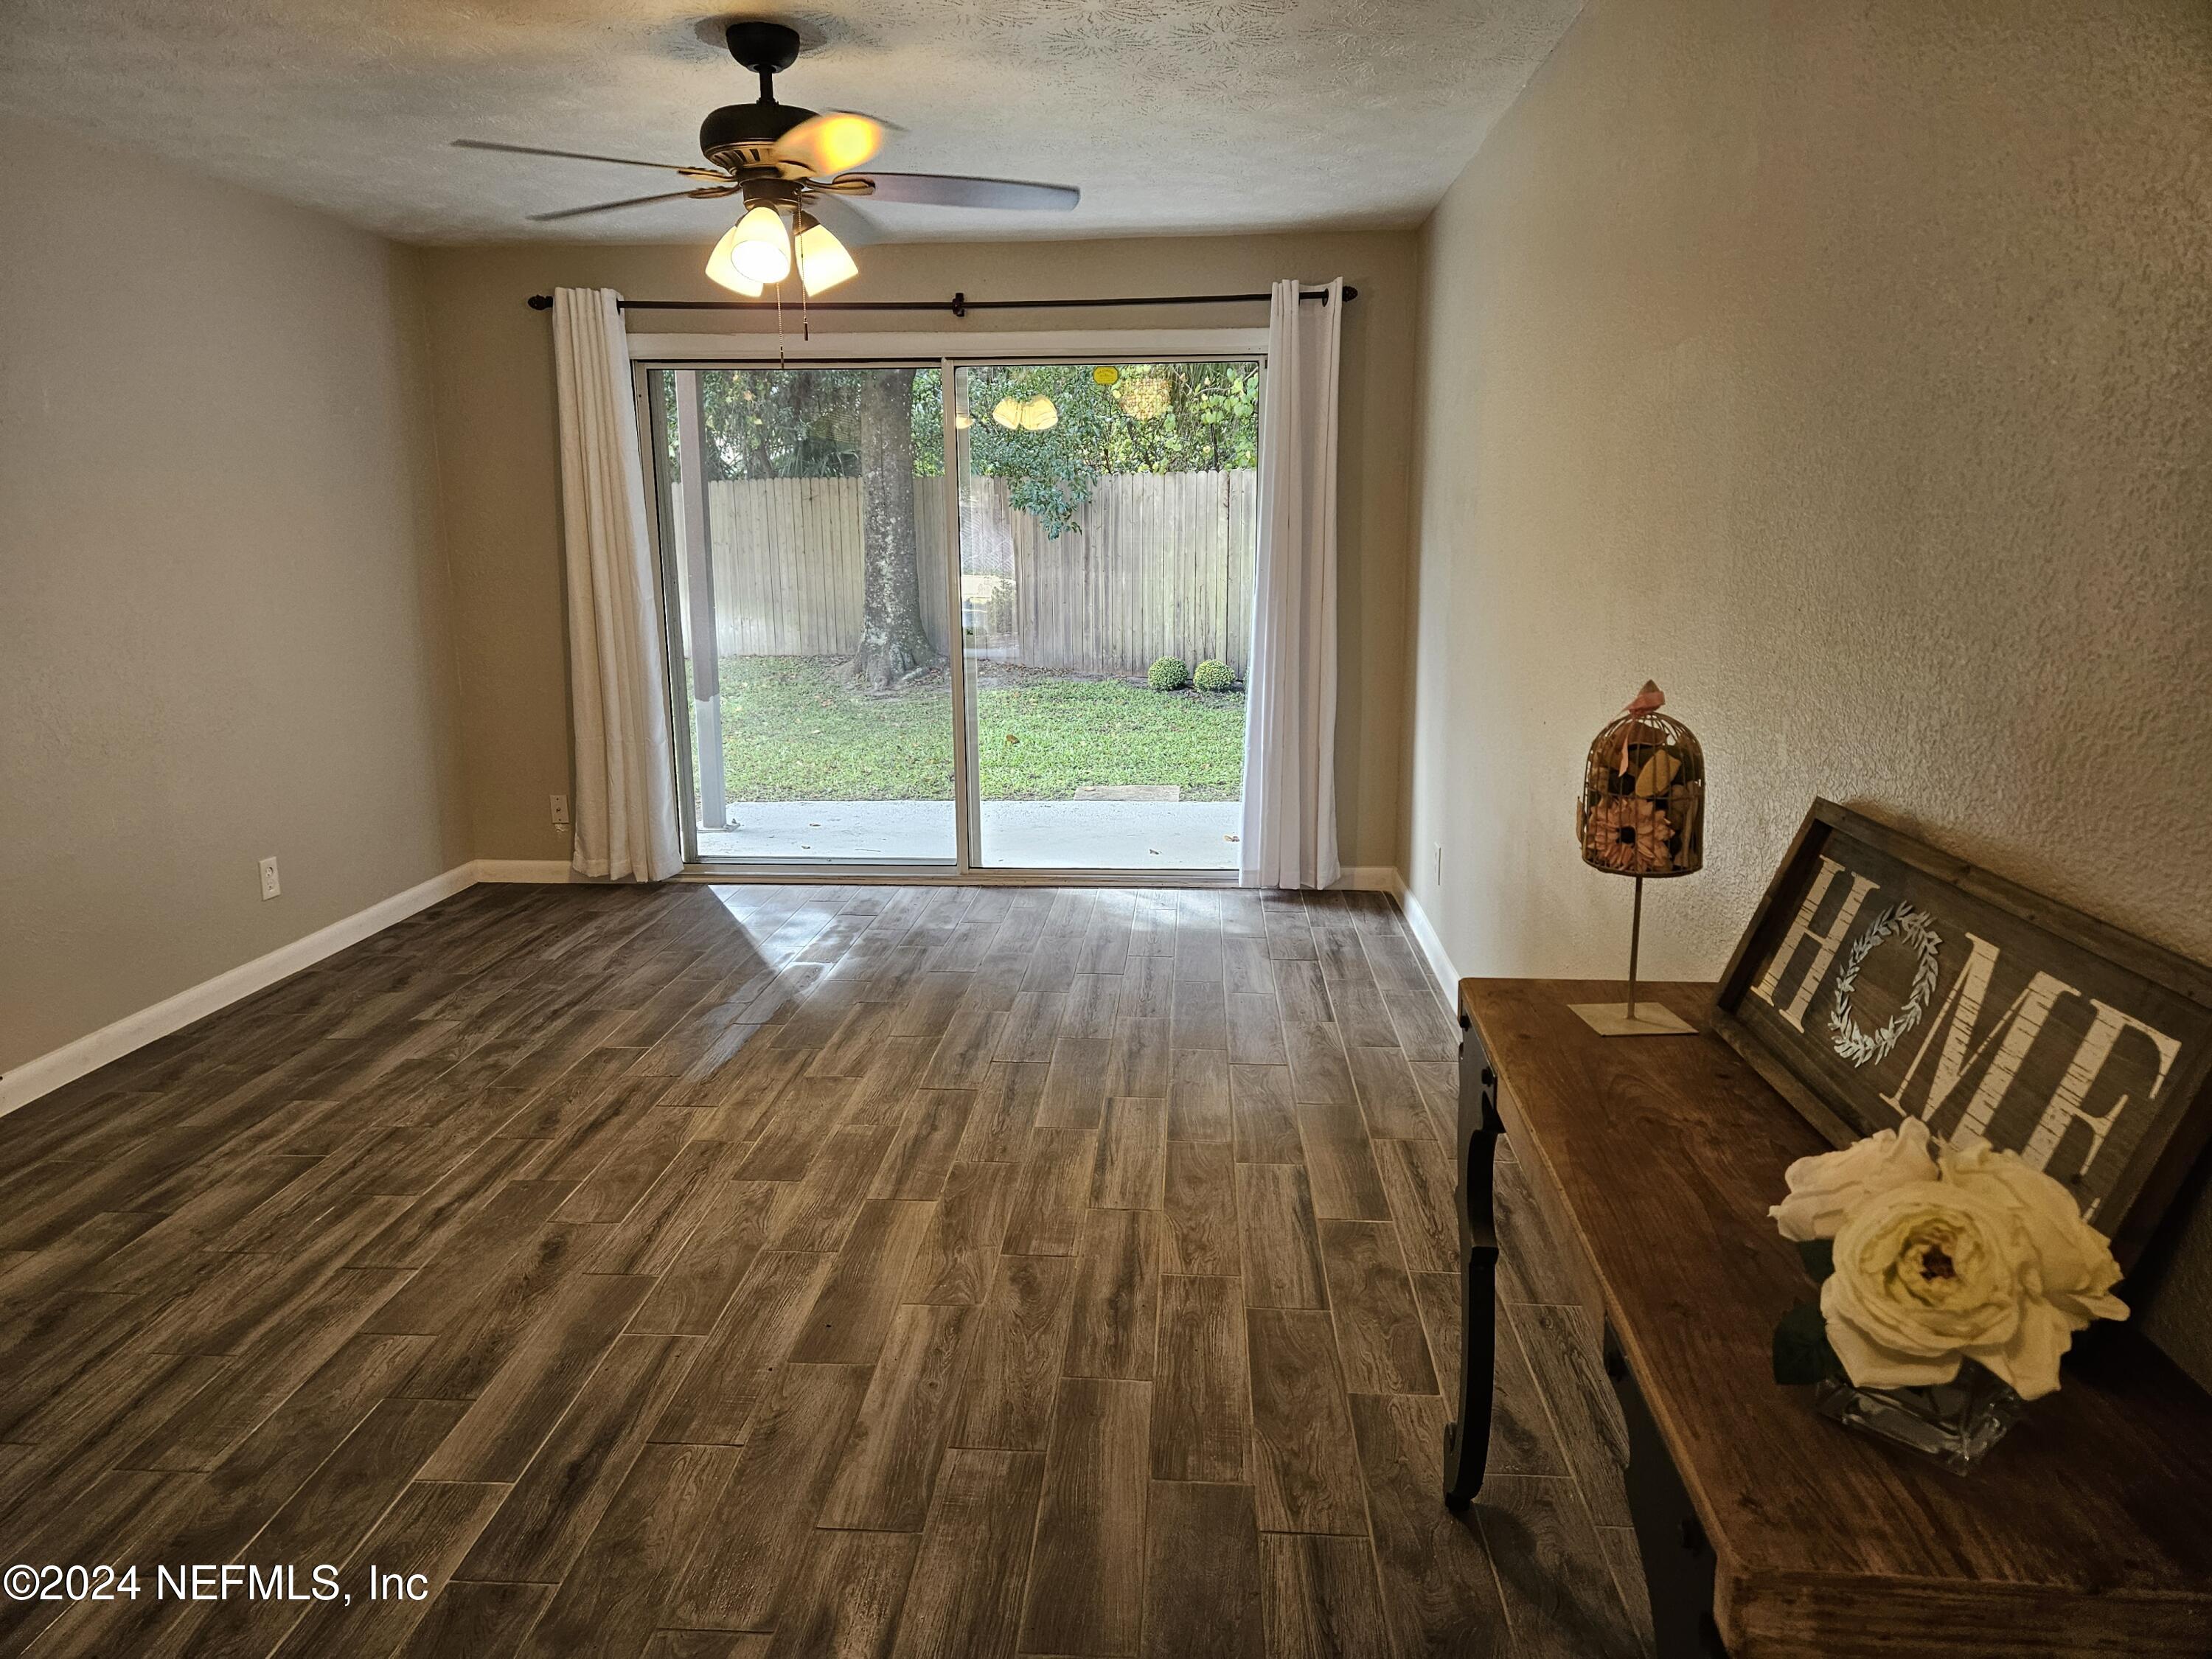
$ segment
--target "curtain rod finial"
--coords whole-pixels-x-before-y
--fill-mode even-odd
[[[545,294],[530,295],[527,303],[532,309],[542,311],[551,309],[554,303],[553,295]]]

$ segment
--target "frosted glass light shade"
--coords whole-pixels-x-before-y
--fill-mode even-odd
[[[809,295],[817,295],[858,275],[858,267],[849,252],[833,234],[818,223],[811,223],[799,235],[796,244],[797,264],[801,283]]]
[[[738,228],[733,225],[716,243],[705,265],[705,273],[712,281],[745,297],[757,297],[763,292],[763,285],[744,276],[732,263],[732,253],[737,241]]]
[[[751,208],[735,225],[730,259],[736,271],[754,283],[763,285],[781,282],[790,273],[792,263],[791,239],[780,215],[771,207],[763,205]]]

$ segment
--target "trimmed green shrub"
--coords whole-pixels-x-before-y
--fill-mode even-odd
[[[1237,677],[1224,662],[1211,659],[1199,664],[1193,677],[1193,683],[1201,691],[1215,693],[1230,692],[1237,687]]]
[[[1152,689],[1157,691],[1171,691],[1188,686],[1191,682],[1191,672],[1183,660],[1170,657],[1163,657],[1152,663],[1147,673],[1147,681]]]

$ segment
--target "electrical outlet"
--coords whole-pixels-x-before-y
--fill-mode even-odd
[[[273,856],[260,860],[259,866],[261,897],[264,902],[276,898],[281,892],[277,860]]]
[[[566,829],[570,827],[568,798],[564,794],[556,793],[550,796],[551,821],[556,829]]]
[[[1443,877],[1444,849],[1443,842],[1434,843],[1433,863],[1433,878],[1437,884],[1441,884]]]

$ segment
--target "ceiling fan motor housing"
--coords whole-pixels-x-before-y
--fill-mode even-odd
[[[756,102],[727,106],[714,110],[706,117],[700,129],[700,149],[705,156],[718,166],[739,167],[757,164],[760,154],[816,112],[809,109],[777,103]]]

